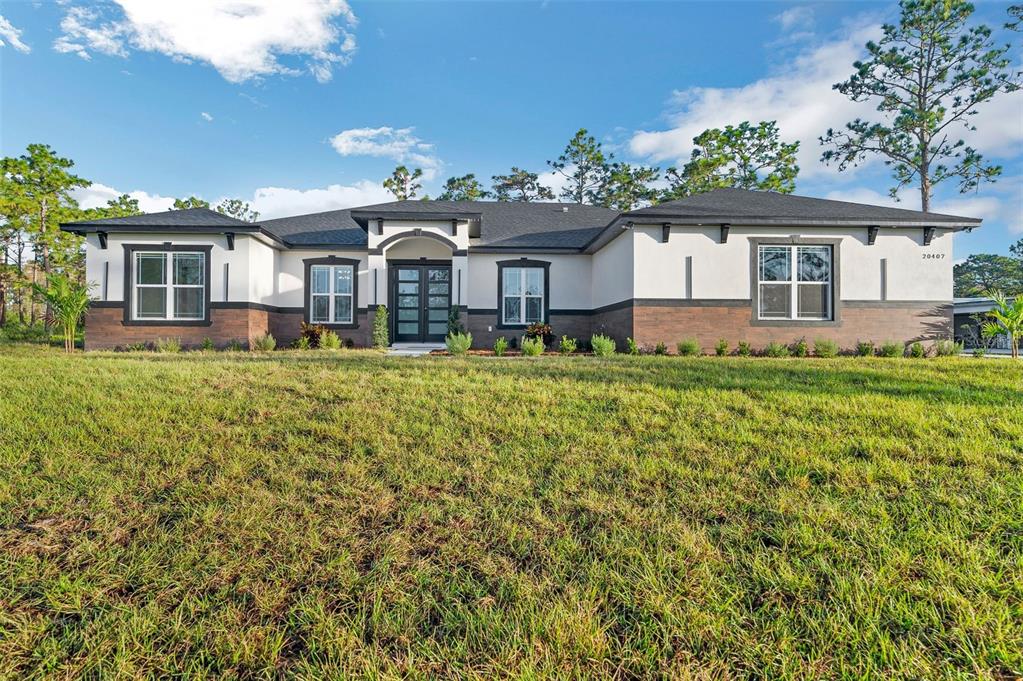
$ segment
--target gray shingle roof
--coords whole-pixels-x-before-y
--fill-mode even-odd
[[[365,229],[351,217],[351,210],[345,209],[305,215],[260,221],[259,225],[284,241],[295,246],[331,245],[363,247],[367,246],[367,235]]]
[[[622,218],[654,217],[698,220],[705,219],[709,222],[731,222],[744,224],[789,222],[826,224],[832,222],[847,224],[869,222],[929,225],[949,224],[958,225],[973,225],[981,223],[979,219],[857,203],[741,189],[718,189],[709,192],[625,213]]]
[[[79,222],[65,223],[66,226],[113,227],[173,227],[212,228],[241,227],[254,228],[253,224],[236,219],[206,208],[193,208],[182,210],[175,210],[131,216],[101,219]]]

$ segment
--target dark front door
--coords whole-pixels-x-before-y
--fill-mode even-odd
[[[421,264],[393,264],[390,269],[390,278],[392,321],[392,338],[394,342],[442,342],[447,334],[447,323],[451,302],[451,265]]]

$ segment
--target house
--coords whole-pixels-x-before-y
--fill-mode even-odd
[[[430,343],[445,338],[450,308],[455,308],[479,347],[489,346],[499,337],[518,338],[530,322],[549,321],[555,334],[585,339],[598,332],[648,345],[694,336],[708,351],[720,337],[761,347],[771,341],[829,338],[850,349],[858,339],[928,340],[952,337],[952,244],[954,232],[979,226],[978,219],[757,191],[724,189],[623,213],[601,207],[554,203],[431,201],[411,200],[248,223],[203,208],[65,224],[61,228],[86,236],[86,277],[97,288],[85,325],[85,348],[109,348],[162,337],[178,337],[186,344],[197,344],[207,337],[220,345],[271,333],[283,344],[298,336],[301,321],[323,324],[359,345],[369,345],[376,306],[389,308],[392,341]]]
[[[986,314],[997,307],[992,298],[978,297],[969,298],[955,298],[953,303],[954,325],[954,337],[956,341],[962,343],[965,349],[976,349],[981,348],[996,354],[1010,352],[1010,336],[1006,333],[998,334],[990,338],[984,338],[981,332],[983,322],[990,321]],[[1015,298],[1009,298],[1007,302],[1012,303]]]

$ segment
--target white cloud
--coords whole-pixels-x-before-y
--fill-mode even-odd
[[[789,8],[774,17],[774,21],[780,24],[782,31],[790,31],[796,28],[808,28],[813,26],[814,20],[814,14],[812,8],[804,5]]]
[[[278,61],[282,57],[300,64],[320,82],[330,81],[334,66],[348,64],[356,49],[355,37],[350,30],[358,23],[346,0],[290,0],[286,2],[271,0],[177,0],[173,2],[153,2],[149,0],[115,0],[120,12],[112,5],[96,7],[70,6],[61,23],[62,34],[54,43],[55,50],[89,59],[91,51],[125,58],[131,49],[161,53],[181,62],[197,61],[211,64],[226,80],[236,83],[271,74],[298,75],[302,70]]]
[[[126,193],[132,198],[138,200],[140,209],[145,213],[165,211],[172,208],[174,198],[153,194],[140,190],[124,192],[103,184],[94,182],[91,186],[84,188],[79,188],[72,191],[72,195],[78,202],[81,208],[85,209],[101,207],[105,206],[109,200],[113,200]]]
[[[203,120],[207,122],[212,122],[214,119],[212,115],[211,115],[207,112],[203,111],[200,115]]]
[[[8,44],[16,50],[26,54],[30,53],[31,48],[20,39],[22,31],[13,26],[6,18],[0,15],[0,46]]]
[[[377,128],[356,128],[342,131],[330,139],[331,145],[341,156],[372,156],[392,159],[400,163],[408,163],[422,169],[424,179],[432,180],[444,164],[432,153],[433,145],[424,142],[414,135],[414,127],[394,128],[385,126]]]
[[[251,207],[259,212],[261,218],[267,219],[340,209],[385,202],[393,200],[393,196],[383,188],[382,183],[368,180],[361,180],[351,185],[332,184],[323,188],[303,189],[276,187],[263,187],[255,190]]]

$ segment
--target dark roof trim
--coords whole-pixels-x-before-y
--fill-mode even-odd
[[[623,216],[636,223],[660,225],[668,219],[672,225],[683,226],[715,226],[725,223],[735,226],[755,227],[762,226],[805,226],[828,227],[867,227],[872,225],[895,228],[913,228],[939,226],[943,228],[960,229],[975,227],[982,222],[978,219],[925,219],[901,220],[870,218],[832,219],[824,218],[757,217],[717,215],[705,217],[680,216],[652,213],[630,213]]]
[[[482,219],[482,214],[478,212],[440,212],[418,211],[377,211],[353,209],[349,211],[353,218],[374,219],[380,218],[394,220],[417,221],[441,221]]]
[[[127,225],[105,225],[86,222],[80,223],[62,223],[59,228],[63,231],[84,235],[91,232],[146,234],[144,233],[172,234],[181,233],[219,235],[228,233],[261,235],[283,246],[292,247],[289,243],[260,226],[203,226],[199,225],[177,226]]]

